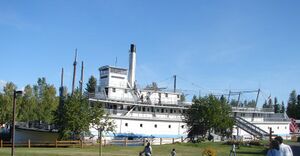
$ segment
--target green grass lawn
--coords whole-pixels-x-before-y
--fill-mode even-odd
[[[177,152],[177,156],[197,156],[202,155],[202,151],[206,148],[214,148],[217,152],[217,156],[228,156],[230,152],[231,146],[227,145],[223,145],[222,143],[217,143],[205,142],[207,143],[192,144],[188,143],[182,144],[178,144],[162,145],[152,146],[153,150],[153,156],[169,156],[171,149],[175,148]],[[28,148],[16,147],[16,155],[19,156],[97,156],[99,151],[97,147],[84,147],[83,149],[79,148]],[[143,150],[142,146],[133,147],[113,146],[107,146],[103,148],[103,156],[138,156],[139,151]],[[263,152],[265,148],[262,146],[258,146],[244,147],[244,146],[237,150],[237,155],[241,156],[245,156],[256,155],[261,156],[265,155]],[[10,156],[10,148],[2,148],[0,151],[0,156]]]

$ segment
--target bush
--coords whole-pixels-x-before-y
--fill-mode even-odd
[[[261,146],[262,145],[260,141],[258,140],[251,140],[250,142],[249,140],[249,145],[257,146]]]
[[[242,146],[246,146],[247,144],[247,146],[251,145],[256,146],[261,146],[262,145],[260,141],[256,140],[246,141],[245,142],[234,140],[228,140],[225,144],[229,145],[233,145],[234,144],[238,146],[241,145]]]
[[[233,144],[237,145],[241,145],[244,143],[242,141],[234,140],[229,140],[224,144],[230,145],[234,145]]]
[[[212,148],[205,148],[202,153],[202,156],[216,156],[216,150]]]
[[[297,140],[297,142],[300,142],[300,137],[298,137]]]

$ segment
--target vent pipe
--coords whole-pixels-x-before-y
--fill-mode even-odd
[[[129,60],[129,68],[128,79],[129,83],[133,89],[135,86],[134,87],[135,83],[135,76],[136,60],[136,48],[134,44],[132,44],[130,45]]]

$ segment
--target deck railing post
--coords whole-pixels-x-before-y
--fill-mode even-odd
[[[125,146],[127,146],[127,138],[125,138],[124,142],[125,140]]]

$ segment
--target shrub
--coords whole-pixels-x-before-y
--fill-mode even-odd
[[[249,140],[249,145],[257,146],[261,146],[262,145],[260,141],[256,140],[251,140],[250,142]]]
[[[202,156],[216,156],[216,150],[212,148],[205,148],[202,153]]]
[[[229,140],[224,144],[230,145],[234,145],[233,144],[237,145],[241,145],[244,143],[242,141],[234,140]]]
[[[300,142],[300,137],[298,137],[297,140],[297,142]]]

